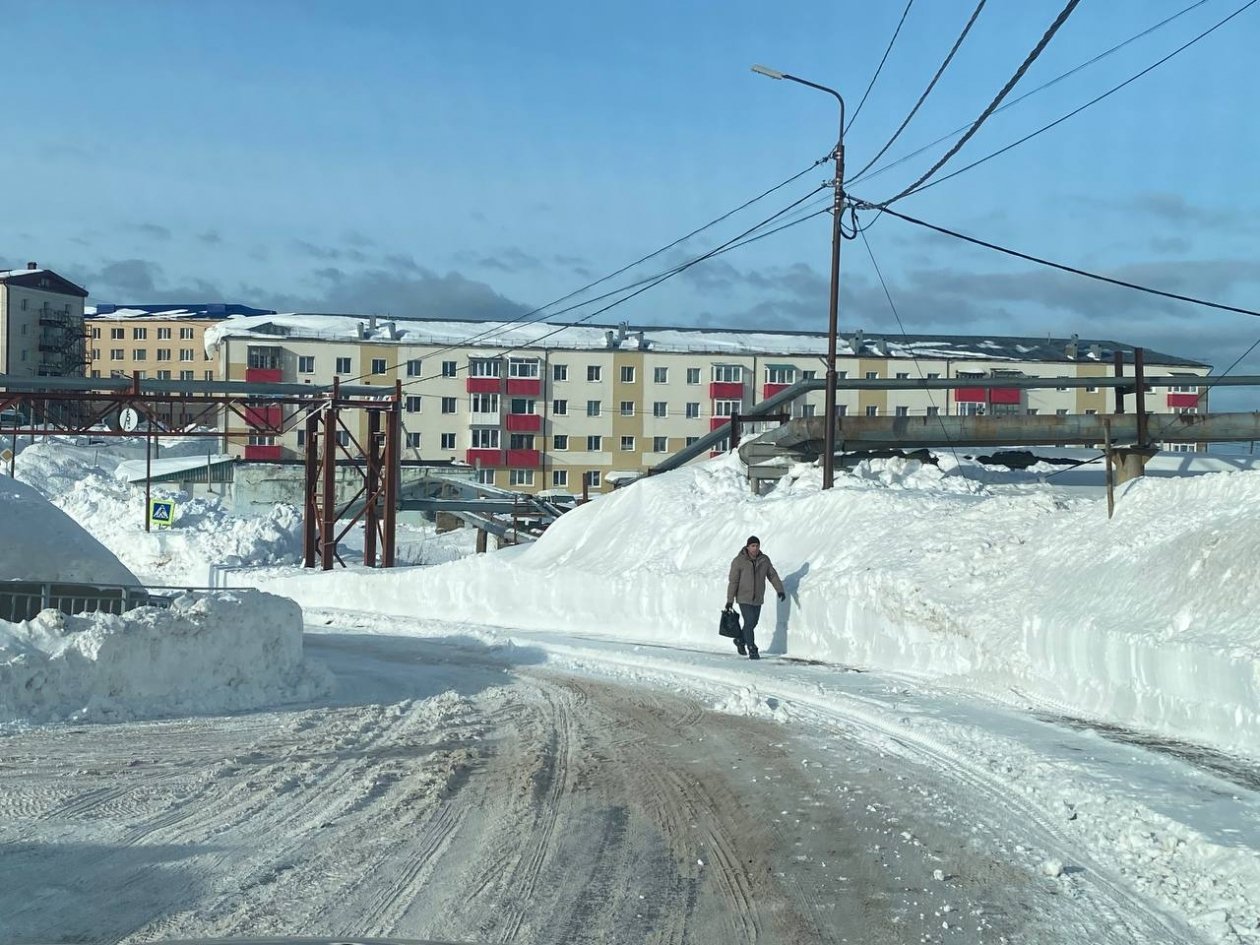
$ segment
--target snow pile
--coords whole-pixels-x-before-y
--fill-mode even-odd
[[[79,582],[134,585],[140,582],[108,549],[89,534],[68,515],[51,504],[34,487],[7,477],[0,477],[0,580]]]
[[[295,563],[301,551],[301,511],[292,505],[276,505],[260,516],[248,517],[234,516],[216,496],[190,496],[177,490],[152,488],[152,497],[176,499],[175,527],[145,532],[145,489],[119,478],[119,453],[115,450],[95,450],[54,443],[38,443],[23,452],[16,469],[18,477],[37,488],[146,581],[153,584],[206,586],[212,565],[241,566]]]
[[[0,722],[67,720],[113,721],[180,714],[237,711],[280,702],[310,699],[331,686],[324,668],[303,664],[301,610],[293,601],[249,590],[220,594],[181,597],[168,609],[145,607],[122,615],[96,614],[68,615],[48,609],[29,621],[17,624],[0,621]]]
[[[843,474],[832,492],[819,492],[803,477],[763,498],[750,495],[737,460],[729,457],[637,482],[567,514],[535,544],[506,555],[488,555],[424,571],[282,578],[266,585],[312,606],[343,607],[709,647],[721,646],[716,631],[729,562],[749,534],[758,534],[784,580],[790,599],[767,605],[758,633],[765,651],[948,679],[954,684],[1010,698],[1012,693],[1051,709],[1260,755],[1260,624],[1260,582],[1251,580],[1250,563],[1260,558],[1260,477],[1249,472],[1135,481],[1121,492],[1114,520],[1098,498],[1066,498],[1050,490],[958,492],[875,487],[872,480]]]

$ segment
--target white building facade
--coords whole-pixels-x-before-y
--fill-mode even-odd
[[[584,479],[595,492],[606,489],[618,473],[640,473],[793,382],[825,374],[826,335],[809,333],[497,323],[438,320],[373,320],[347,316],[280,315],[225,320],[206,331],[206,349],[225,379],[292,383],[380,385],[384,394],[402,384],[405,458],[465,462],[478,468],[483,482],[526,491],[554,489],[580,493]],[[1072,388],[1013,391],[988,387],[986,381],[1006,375],[1055,378],[1112,376],[1114,350],[1123,352],[1126,374],[1132,375],[1132,348],[1109,341],[918,336],[893,341],[852,332],[842,337],[838,367],[842,378],[973,378],[976,384],[950,391],[892,390],[838,391],[837,406],[841,414],[881,416],[977,413],[1069,414],[1113,411],[1115,395],[1107,388]],[[1172,392],[1154,391],[1146,397],[1148,410],[1158,412],[1206,411],[1206,396],[1197,379],[1210,372],[1209,365],[1147,351],[1147,375],[1183,374],[1187,381]],[[279,438],[258,434],[231,416],[227,434],[229,449],[251,459],[297,459],[303,455],[300,423]],[[789,406],[793,417],[822,414],[824,394],[820,389],[799,398]]]
[[[84,301],[88,295],[87,291],[53,272],[31,263],[24,270],[0,270],[0,373],[16,377],[49,376],[84,376],[87,361],[84,328]]]

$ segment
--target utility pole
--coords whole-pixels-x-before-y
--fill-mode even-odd
[[[833,154],[835,165],[835,179],[831,182],[834,191],[831,265],[828,325],[828,345],[825,398],[825,413],[827,420],[825,425],[822,488],[829,489],[833,487],[836,438],[836,408],[838,312],[841,246],[843,238],[842,221],[845,208],[844,177],[844,150],[845,104],[841,95],[834,89],[760,65],[753,65],[752,71],[776,80],[788,80],[832,95],[839,104],[839,134]]]

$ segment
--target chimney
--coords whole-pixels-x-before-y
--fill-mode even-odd
[[[858,355],[862,353],[864,342],[864,332],[860,329],[855,331],[851,341],[852,351],[853,355]]]
[[[1070,340],[1065,346],[1065,355],[1070,360],[1075,360],[1078,358],[1079,348],[1078,341],[1079,339],[1077,334],[1073,334]]]
[[[397,340],[398,336],[396,328],[396,323],[393,321],[387,321],[382,323],[382,326],[386,333],[387,338],[391,340]]]
[[[358,321],[356,326],[357,330],[356,332],[359,339],[364,339],[366,336],[366,327],[364,321]]]
[[[369,317],[369,322],[368,326],[370,330],[375,331],[377,327],[377,316],[374,314]]]
[[[1102,354],[1102,349],[1100,344],[1091,344],[1090,346],[1089,355],[1091,359],[1097,360],[1101,360]]]
[[[617,340],[613,331],[610,329],[605,331],[605,337],[606,347],[610,348],[616,348],[618,344]]]
[[[34,261],[29,261],[26,267],[28,271],[38,270],[38,264]]]

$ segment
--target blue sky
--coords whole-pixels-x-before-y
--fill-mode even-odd
[[[715,217],[827,154],[837,119],[829,97],[749,72],[756,61],[837,87],[855,108],[902,10],[903,2],[479,2],[99,2],[0,2],[7,35],[31,39],[6,45],[5,213],[0,214],[0,264],[37,260],[82,281],[100,302],[229,300],[281,308],[480,317],[515,314],[565,294]],[[1002,157],[899,204],[905,212],[1026,250],[1181,291],[1257,307],[1255,156],[1260,150],[1253,51],[1260,46],[1260,4],[1201,43],[1091,110]],[[1260,334],[1260,322],[1081,282],[927,234],[887,217],[868,232],[907,330],[1101,335],[1226,364]],[[829,220],[824,216],[703,265],[600,318],[652,323],[824,327]],[[988,4],[947,74],[885,160],[900,156],[975,118],[1059,11],[1060,0]],[[880,148],[917,98],[973,8],[971,0],[917,0],[881,77],[846,141],[852,171]],[[1164,55],[1244,2],[1209,0],[1168,26],[992,119],[947,169],[957,168],[1062,114]],[[1085,0],[1014,94],[1035,86],[1190,4],[1191,0]],[[876,333],[896,330],[861,240],[845,244],[842,324]],[[824,167],[656,263],[667,264],[732,236],[826,180]],[[945,144],[853,189],[868,200],[889,197],[930,165]]]

